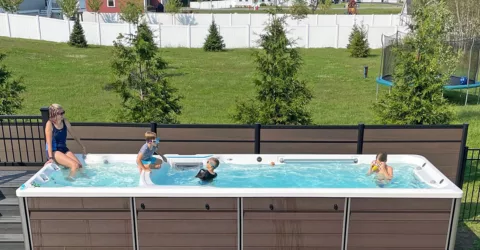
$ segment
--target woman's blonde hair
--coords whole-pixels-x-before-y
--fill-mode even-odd
[[[63,111],[63,107],[59,104],[54,103],[49,106],[49,119],[54,123],[56,122],[56,118],[58,114],[59,114],[62,109]]]

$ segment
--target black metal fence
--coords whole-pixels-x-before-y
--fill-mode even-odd
[[[480,197],[480,148],[472,149],[467,148],[465,158],[463,187],[462,188],[464,192],[462,200],[462,205],[460,217],[460,220],[465,221],[473,221],[477,222],[480,221],[480,203],[479,205]]]
[[[0,116],[0,133],[1,143],[0,147],[3,153],[0,153],[0,166],[31,165],[38,165],[37,162],[44,162],[45,158],[43,150],[33,150],[36,148],[41,148],[45,146],[44,129],[41,116]]]

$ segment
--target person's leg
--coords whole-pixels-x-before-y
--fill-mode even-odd
[[[65,154],[67,156],[74,161],[80,165],[80,169],[81,168],[83,167],[80,161],[72,152],[68,150],[68,149],[67,147]]]
[[[59,151],[55,151],[54,154],[54,159],[57,164],[60,165],[70,168],[70,173],[69,177],[73,178],[75,175],[77,171],[81,166],[79,163],[73,160],[65,154]]]
[[[140,174],[142,170],[143,170],[147,172],[148,172],[152,171],[150,169],[151,162],[150,159],[148,160],[142,160],[143,166],[144,164],[145,169],[143,169],[139,168]]]

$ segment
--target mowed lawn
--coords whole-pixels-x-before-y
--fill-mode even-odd
[[[24,108],[17,113],[22,114],[39,115],[39,108],[55,102],[62,104],[65,108],[69,119],[76,122],[115,122],[115,113],[120,109],[120,99],[114,93],[104,90],[105,84],[112,80],[110,65],[112,54],[112,47],[94,47],[86,49],[76,49],[63,44],[31,40],[0,38],[0,52],[6,53],[7,57],[4,63],[13,71],[15,76],[22,76],[28,89],[24,96]],[[161,50],[162,55],[170,64],[168,71],[169,80],[186,98],[182,100],[183,112],[180,118],[181,123],[200,124],[225,124],[234,123],[230,116],[237,99],[243,99],[254,95],[253,79],[256,73],[252,55],[252,49],[240,49],[217,53],[208,53],[199,49],[169,48]],[[345,49],[301,49],[304,60],[304,65],[299,75],[300,79],[306,80],[313,91],[314,98],[309,107],[312,112],[315,124],[329,125],[376,124],[372,110],[375,101],[375,78],[379,72],[381,50],[373,50],[371,57],[364,59],[352,59]],[[463,106],[464,92],[457,91],[445,93],[454,106],[457,116],[455,123],[470,123],[468,142],[469,147],[480,147],[480,105],[477,105],[477,95],[471,95],[469,106]],[[461,225],[458,243],[464,246],[478,244],[470,230],[480,236],[480,227],[475,223],[467,223]],[[363,66],[369,66],[369,75],[367,79],[363,78]],[[386,91],[387,87],[381,87],[381,98]]]
[[[86,49],[73,48],[65,44],[32,40],[0,38],[0,52],[8,54],[5,63],[15,76],[23,77],[27,90],[24,96],[24,108],[17,113],[35,115],[39,114],[39,108],[55,102],[63,105],[66,109],[68,118],[73,121],[96,122],[113,122],[120,107],[120,100],[115,93],[103,89],[113,77],[110,65],[112,57],[112,47],[94,47]],[[239,49],[216,53],[207,53],[200,49],[172,48],[160,49],[163,57],[169,62],[168,79],[179,91],[185,97],[182,101],[183,111],[180,117],[180,123],[224,124],[235,123],[231,118],[237,99],[244,99],[255,94],[253,80],[256,74],[251,49]],[[309,108],[312,112],[315,124],[372,124],[376,123],[372,107],[375,103],[376,77],[379,73],[381,49],[373,50],[370,58],[360,59],[351,58],[345,49],[301,49],[304,62],[299,78],[307,81],[315,96]],[[470,147],[480,147],[480,106],[476,105],[477,97],[471,93],[469,106],[463,106],[464,92],[457,91],[445,94],[454,102],[457,118],[454,123],[470,123],[468,143]],[[363,66],[369,66],[369,74],[366,80],[363,76]],[[389,89],[381,87],[380,98]]]

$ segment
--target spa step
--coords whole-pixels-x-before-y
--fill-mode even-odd
[[[23,234],[0,234],[0,244],[9,242],[10,243],[17,243],[15,242],[23,243],[24,241],[24,239]]]
[[[23,232],[22,227],[21,220],[20,216],[9,216],[7,217],[4,216],[0,217],[0,234],[22,234]],[[2,249],[1,246],[0,249]]]
[[[8,197],[10,198],[5,198],[0,200],[0,207],[5,206],[17,206],[18,208],[19,201],[18,203],[18,198]]]
[[[23,242],[19,242],[11,243],[9,242],[5,243],[1,243],[0,241],[0,249],[11,250],[25,250],[25,247]]]
[[[14,198],[8,197],[10,198],[6,198],[0,199],[0,211],[1,217],[7,216],[19,216],[20,214],[20,210],[18,204],[18,198]]]
[[[20,210],[18,206],[19,205],[0,205],[0,209],[1,217],[7,217],[16,216],[20,216]]]
[[[19,188],[17,187],[5,187],[1,186],[0,189],[0,197],[16,197],[16,190]]]

